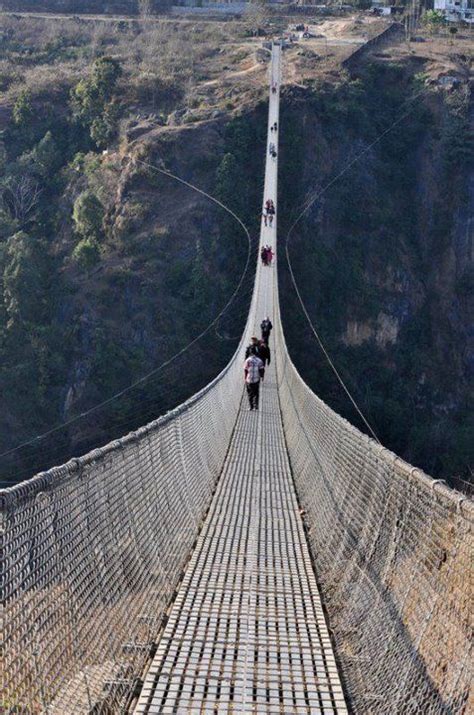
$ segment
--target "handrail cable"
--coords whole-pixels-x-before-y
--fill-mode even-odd
[[[416,108],[412,106],[410,109],[401,115],[372,142],[360,152],[351,160],[320,190],[315,192],[306,204],[304,208],[293,222],[288,231],[285,242],[285,249],[286,257],[291,279],[301,307],[311,329],[324,355],[342,387],[359,415],[370,432],[376,441],[381,444],[380,440],[355,400],[336,367],[321,339],[321,338],[312,321],[306,308],[296,281],[289,254],[289,241],[295,227],[313,204],[356,163],[377,144],[396,126],[412,112]],[[428,91],[429,88],[425,88],[404,103],[416,100],[420,95]]]
[[[50,462],[58,459],[62,459],[61,455],[69,443],[67,438],[63,433],[56,438],[53,446],[42,448],[38,447],[33,454],[22,458],[22,464],[33,463],[33,466],[19,469],[14,471],[15,478],[22,479],[32,474],[37,463],[44,460]],[[156,397],[141,399],[133,409],[128,412],[126,419],[113,423],[111,427],[114,435],[118,430],[122,435],[126,430],[136,428],[138,417],[141,417],[140,423],[145,424],[156,418]],[[159,397],[167,397],[163,404],[161,414],[165,414],[176,406],[176,399],[170,399],[170,395],[176,395],[176,384],[170,383],[170,387],[165,388],[159,392]],[[179,378],[179,384],[181,388],[191,386],[195,379],[191,377]],[[0,484],[1,489],[6,484],[11,487],[8,474]],[[79,449],[81,453],[94,447],[81,445]],[[108,440],[112,441],[116,438],[112,435]]]
[[[374,140],[363,149],[352,159],[321,189],[315,192],[305,205],[301,212],[294,221],[289,230],[287,236],[287,241],[289,235],[293,230],[296,225],[307,211],[330,187],[368,152],[376,145],[396,126],[414,111],[417,106],[411,106],[407,111],[402,114]],[[411,97],[405,100],[401,106],[412,103],[424,94],[428,93],[431,88],[427,86]]]
[[[186,352],[214,327],[233,302],[241,288],[249,268],[252,249],[252,242],[249,231],[241,219],[228,207],[217,198],[170,172],[139,159],[135,159],[135,161],[177,181],[199,193],[229,213],[241,226],[247,238],[247,256],[244,268],[237,285],[226,304],[214,319],[209,323],[207,327],[175,354],[158,366],[137,380],[100,403],[54,427],[0,454],[0,458],[7,456],[68,426],[89,415],[127,393],[156,374]]]
[[[126,419],[112,423],[113,432],[122,431],[136,426],[138,416],[141,416],[141,423],[146,424],[156,417],[156,396],[145,398],[141,398],[131,410],[127,411]],[[31,463],[36,464],[40,459],[49,461],[60,459],[64,449],[69,445],[68,439],[64,433],[57,436],[53,446],[41,448],[37,448],[33,454],[22,458],[22,463],[26,464]],[[176,395],[176,381],[178,377],[172,379],[168,376],[166,386],[159,390],[159,398],[167,397],[161,408],[161,415],[176,406],[176,399],[170,399],[170,395]],[[179,386],[181,390],[195,385],[195,377],[189,377],[185,376],[179,376]],[[34,470],[34,466],[26,467],[20,471],[15,470],[15,478],[24,478]],[[160,374],[162,378],[167,370],[174,369],[172,364],[163,368]],[[234,315],[234,317],[241,317],[249,312],[247,308]],[[244,297],[253,292],[253,288],[240,295]],[[239,335],[226,340],[239,340],[243,336]],[[8,484],[8,476],[1,480]],[[217,336],[222,340],[227,339],[222,337],[217,332]],[[88,447],[81,446],[80,450],[88,449]],[[218,323],[214,328],[218,330]]]

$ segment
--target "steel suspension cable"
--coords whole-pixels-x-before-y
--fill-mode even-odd
[[[325,357],[339,382],[355,409],[370,432],[376,441],[381,444],[380,440],[355,400],[336,367],[325,347],[308,313],[297,284],[289,256],[288,242],[285,248],[287,262],[289,269],[292,282],[297,296],[303,312],[314,335]]]
[[[313,204],[324,194],[353,166],[386,136],[392,130],[414,111],[413,102],[429,91],[430,87],[426,87],[419,92],[403,102],[402,106],[408,103],[412,104],[408,110],[404,112],[374,140],[354,157],[321,189],[315,192],[305,204],[303,208],[291,225],[285,240],[285,253],[292,283],[304,314],[313,333],[324,355],[340,384],[364,423],[376,441],[381,443],[375,432],[355,400],[336,367],[310,317],[303,300],[294,274],[289,253],[289,242],[294,229]]]
[[[0,453],[0,458],[6,457],[21,449],[49,436],[54,433],[67,427],[86,417],[92,413],[106,406],[148,380],[173,362],[185,353],[208,333],[218,322],[234,301],[238,294],[243,284],[249,268],[252,250],[252,241],[249,231],[241,219],[235,212],[214,196],[172,173],[143,160],[135,159],[135,161],[184,185],[200,194],[226,211],[238,222],[244,232],[247,239],[247,255],[245,265],[235,289],[222,309],[208,325],[179,351],[158,366],[115,394],[85,411],[48,430],[25,441],[15,447]]]

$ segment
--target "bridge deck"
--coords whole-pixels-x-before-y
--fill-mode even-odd
[[[276,369],[273,361],[266,374],[258,412],[248,412],[247,401],[244,395],[222,474],[209,512],[190,561],[135,710],[136,715],[178,713],[269,713],[283,715],[298,713],[347,713],[344,699],[299,511],[286,447],[279,402]],[[247,336],[256,331],[262,318],[278,311],[276,266],[259,268]],[[265,198],[277,198],[277,160],[267,154],[265,177]],[[279,91],[270,95],[268,141],[277,144],[277,133],[269,129],[279,118]],[[261,226],[261,243],[276,244],[276,217],[273,228]],[[275,47],[272,58],[272,79],[279,79],[280,50]]]
[[[136,713],[292,713],[347,713],[299,512],[288,459],[279,408],[275,371],[270,369],[262,392],[260,410],[249,413],[244,399],[226,462],[212,505],[184,578],[154,660],[146,679]]]

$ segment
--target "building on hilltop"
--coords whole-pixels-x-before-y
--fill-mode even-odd
[[[445,19],[449,22],[458,22],[463,21],[469,23],[469,24],[474,23],[474,5],[472,0],[434,0],[434,9],[444,13]]]

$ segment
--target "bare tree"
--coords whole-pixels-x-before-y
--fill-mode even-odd
[[[21,175],[2,187],[2,197],[4,206],[8,209],[12,217],[21,223],[25,222],[28,217],[38,204],[39,198],[42,192],[37,181],[28,175]]]

